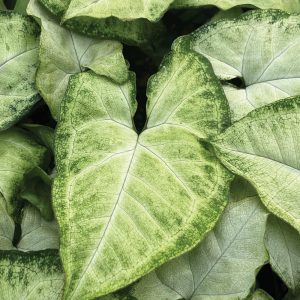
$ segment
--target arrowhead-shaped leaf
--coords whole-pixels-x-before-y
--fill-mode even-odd
[[[269,253],[270,259],[270,263],[274,271],[278,274],[293,293],[300,292],[300,236],[298,232],[289,225],[274,216],[270,216],[268,220],[267,226],[266,237],[266,245]]]
[[[206,59],[192,52],[179,52],[173,51],[163,62],[160,72],[151,79],[148,90],[149,103],[147,129],[139,136],[135,133],[132,119],[135,109],[135,90],[132,77],[126,84],[119,85],[92,73],[83,73],[72,78],[63,103],[56,139],[57,176],[54,182],[54,207],[61,233],[61,254],[66,275],[65,299],[90,299],[109,293],[127,285],[166,261],[188,250],[203,238],[204,234],[214,226],[227,201],[228,183],[231,177],[200,141],[221,131],[228,120],[228,108],[221,88]]]
[[[173,8],[178,8],[197,7],[202,6],[213,5],[223,10],[226,10],[236,6],[250,6],[250,7],[254,6],[258,8],[265,9],[280,9],[289,12],[300,12],[300,4],[298,0],[290,0],[286,1],[278,0],[267,0],[269,1],[261,0],[175,0],[171,6]]]
[[[226,82],[223,86],[232,111],[232,119],[236,121],[252,110],[256,108],[283,98],[300,94],[300,65],[295,63],[295,57],[299,57],[300,47],[300,29],[298,25],[300,21],[300,15],[291,15],[277,10],[257,10],[233,20],[225,20],[202,27],[189,36],[182,39],[189,40],[191,48],[197,52],[202,54],[210,60],[217,75],[223,81],[241,77],[246,87],[237,87]]]
[[[0,75],[0,130],[6,129],[15,123],[26,114],[39,99],[35,85],[35,76],[38,60],[38,47],[39,27],[31,18],[13,13],[9,12],[0,12]]]
[[[39,4],[37,0],[31,0],[27,12],[41,19],[42,28],[41,30],[40,53],[40,63],[37,74],[37,86],[41,94],[48,105],[54,118],[58,119],[61,102],[66,90],[70,76],[74,74],[82,72],[87,69],[91,69],[97,74],[106,76],[117,82],[121,83],[126,81],[128,77],[128,72],[126,63],[122,53],[122,44],[116,41],[94,39],[78,34],[66,29],[58,24],[54,18]]]
[[[251,194],[247,197],[244,190],[237,185],[234,192],[234,197],[237,198],[243,196],[242,200],[231,202],[226,208],[224,213],[215,227],[198,246],[191,251],[169,262],[143,278],[138,283],[133,289],[132,295],[139,300],[154,300],[158,299],[171,300],[177,300],[181,299],[190,300],[196,300],[211,299],[220,300],[245,299],[248,295],[255,282],[255,276],[258,269],[266,262],[268,257],[264,245],[264,235],[266,226],[266,222],[268,213],[261,205],[258,197]]]
[[[216,152],[223,164],[233,172],[245,178],[253,184],[266,207],[277,216],[283,219],[300,231],[300,203],[298,200],[300,196],[300,165],[298,144],[300,144],[300,125],[299,121],[300,113],[300,97],[296,97],[278,101],[269,105],[260,108],[253,111],[230,127],[216,139],[215,144]]]
[[[17,251],[0,251],[0,280],[1,298],[7,300],[25,299],[32,300],[40,299],[55,300],[61,300],[64,277],[60,263],[59,257],[56,251],[49,251],[25,253]]]
[[[33,168],[42,165],[46,156],[46,149],[35,142],[35,141],[28,133],[23,130],[15,128],[0,132],[0,191],[6,202],[7,209],[9,214],[12,214],[14,207],[14,201],[18,193],[25,174]]]

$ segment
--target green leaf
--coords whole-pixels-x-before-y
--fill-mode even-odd
[[[294,293],[300,292],[300,236],[298,232],[290,226],[284,222],[274,216],[270,216],[267,224],[266,239],[266,246],[268,250],[270,258],[270,263],[273,269],[282,279],[288,287]]]
[[[188,253],[164,265],[140,280],[133,290],[133,295],[139,300],[154,300],[158,299],[173,300],[182,299],[191,300],[218,299],[222,300],[243,299],[250,293],[251,288],[255,282],[255,277],[258,269],[266,262],[268,258],[264,245],[264,238],[267,216],[268,214],[261,204],[257,196],[250,196],[236,202],[230,202],[218,223],[214,228],[198,246]],[[234,197],[239,197],[238,193]],[[240,190],[244,194],[244,191]]]
[[[125,2],[121,0],[99,1],[71,0],[64,1],[58,0],[42,0],[42,3],[47,7],[54,7],[55,12],[60,14],[64,11],[64,19],[70,19],[76,17],[88,17],[98,19],[104,19],[110,17],[115,17],[121,20],[127,21],[144,18],[152,21],[158,21],[174,0],[128,0]]]
[[[26,14],[26,9],[28,4],[30,0],[17,0],[14,8],[14,12],[20,13],[22,14]]]
[[[53,203],[61,234],[60,249],[66,276],[65,299],[93,298],[109,293],[127,285],[168,260],[188,250],[201,240],[206,232],[214,226],[226,203],[229,183],[231,176],[198,139],[218,133],[228,118],[228,109],[223,92],[206,59],[192,52],[173,52],[164,61],[160,70],[150,81],[148,91],[149,100],[147,129],[139,137],[134,130],[132,120],[135,110],[135,90],[132,77],[126,84],[118,85],[92,73],[83,73],[72,77],[62,106],[59,125],[56,134],[56,150],[57,176],[54,181]],[[202,109],[206,112],[204,117],[198,114]],[[162,107],[167,115],[160,114]]]
[[[40,63],[37,75],[37,85],[40,92],[49,107],[54,118],[58,119],[59,116],[60,104],[64,95],[71,75],[85,71],[87,69],[91,69],[97,74],[106,76],[119,83],[125,82],[128,77],[128,71],[126,63],[122,53],[122,44],[116,41],[93,39],[70,31],[60,26],[41,6],[36,0],[31,0],[29,5],[28,12],[41,19],[42,27],[40,47]]]
[[[59,257],[55,251],[49,251],[25,253],[17,251],[0,251],[0,280],[1,298],[7,300],[23,299],[34,300],[38,299],[57,300],[61,299],[63,284],[63,273],[61,269]]]
[[[53,154],[54,150],[54,129],[50,127],[36,124],[22,124],[22,128],[26,129],[27,130],[33,134],[33,135],[41,145],[43,145],[49,149]]]
[[[34,139],[23,130],[14,128],[1,132],[0,133],[0,192],[5,199],[8,213],[11,215],[14,210],[14,202],[19,192],[19,190],[25,174],[35,167],[42,165],[46,157],[47,152],[45,148],[36,143]]]
[[[115,17],[109,17],[104,19],[100,19],[89,17],[77,17],[70,20],[65,20],[64,25],[70,29],[88,36],[95,36],[99,38],[112,39],[126,43],[130,45],[141,46],[149,48],[155,51],[152,47],[152,43],[162,42],[160,40],[166,37],[166,30],[162,23],[160,22],[153,23],[145,19],[140,18],[129,21],[123,21]],[[40,0],[41,3],[52,13],[60,18],[62,18],[69,5],[69,1],[53,0]]]
[[[207,57],[212,64],[215,72],[220,79],[224,82],[223,86],[232,111],[232,118],[235,122],[252,110],[256,108],[283,98],[300,94],[300,65],[295,63],[295,58],[300,51],[299,26],[300,19],[299,15],[292,15],[276,10],[260,10],[251,12],[233,20],[225,20],[202,27],[189,36],[182,39],[189,40],[191,48]],[[246,87],[237,87],[226,81],[235,78],[242,78]]]
[[[32,107],[39,99],[35,85],[35,76],[38,60],[38,45],[39,27],[31,18],[13,13],[9,12],[0,12],[0,35],[2,38],[0,45],[0,101],[1,105],[0,112],[0,130],[6,129],[21,119],[25,114],[29,112]]]
[[[0,10],[6,11],[7,9],[4,3],[4,0],[0,0]]]
[[[0,250],[10,250],[14,249],[14,247],[12,243],[14,237],[15,225],[13,219],[9,216],[7,212],[6,205],[4,197],[0,194]]]
[[[251,300],[273,300],[273,298],[263,290],[261,289],[257,289],[254,293],[251,298]]]
[[[23,216],[21,226],[22,233],[21,238],[17,246],[18,250],[25,251],[37,251],[49,249],[59,249],[59,235],[57,222],[54,220],[50,222],[44,220],[38,210],[32,206],[29,205],[24,208],[23,212]]]
[[[290,0],[286,1],[278,0],[267,0],[269,1],[261,0],[221,0],[223,1],[217,0],[175,0],[171,7],[174,8],[180,8],[195,7],[211,5],[217,6],[219,8],[224,10],[229,9],[236,6],[252,6],[263,9],[280,9],[289,12],[300,12],[300,5],[299,0]]]
[[[52,208],[51,203],[51,193],[52,181],[49,175],[45,171],[38,167],[35,167],[25,174],[23,181],[21,190],[20,194],[20,198],[26,200],[39,209],[41,214],[46,220],[51,221],[54,217]]]
[[[300,192],[299,151],[298,146],[300,142],[300,124],[298,120],[300,115],[300,97],[292,98],[281,100],[255,110],[239,121],[234,124],[218,137],[214,142],[216,153],[226,167],[234,173],[245,178],[254,186],[263,202],[268,209],[276,215],[284,220],[300,231],[300,203],[297,199],[299,198]]]

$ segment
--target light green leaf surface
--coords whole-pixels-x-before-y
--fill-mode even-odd
[[[22,128],[23,128],[32,133],[34,137],[41,145],[43,145],[53,152],[54,152],[54,129],[50,127],[37,124],[22,124]]]
[[[198,139],[221,132],[228,117],[228,107],[221,87],[206,59],[192,52],[172,52],[163,63],[159,73],[152,77],[147,93],[149,98],[147,129],[139,137],[134,130],[132,120],[135,110],[135,90],[132,77],[126,84],[119,85],[91,73],[83,73],[72,78],[63,103],[59,125],[56,134],[57,177],[54,182],[53,203],[61,234],[60,249],[66,276],[65,299],[89,299],[109,293],[129,284],[154,268],[194,246],[215,224],[227,201],[228,186],[231,176]],[[206,111],[203,119],[199,111]]]
[[[288,287],[290,289],[295,293],[300,291],[300,236],[298,232],[290,226],[284,222],[274,216],[270,216],[267,224],[266,239],[266,246],[268,250],[270,257],[270,263],[273,269],[282,279]]]
[[[60,264],[59,257],[56,251],[33,252],[29,254],[17,251],[0,251],[0,281],[1,299],[10,300],[22,299],[33,300],[41,299],[54,300],[60,300],[62,295],[63,281],[63,273]]]
[[[215,72],[220,79],[224,81],[236,78],[243,78],[246,87],[239,88],[225,82],[223,86],[232,111],[232,118],[235,122],[252,110],[256,108],[283,98],[300,94],[300,65],[294,62],[300,50],[300,15],[290,15],[286,13],[274,10],[261,10],[248,13],[234,20],[225,20],[202,27],[189,36],[182,39],[189,40],[192,49],[208,58],[212,64]]]
[[[23,251],[37,251],[49,249],[59,249],[59,235],[57,222],[54,220],[50,222],[44,220],[41,215],[39,211],[34,207],[28,204],[23,211],[23,216],[21,226],[21,237],[19,242],[17,246],[18,250]]]
[[[261,289],[257,289],[254,293],[250,299],[253,300],[273,300],[273,298],[263,290]]]
[[[5,199],[8,213],[12,214],[14,210],[14,201],[18,193],[25,174],[33,168],[42,165],[46,156],[46,149],[35,142],[35,140],[22,129],[13,128],[0,133],[0,192]]]
[[[13,220],[8,214],[6,207],[6,203],[4,198],[0,193],[0,250],[9,250],[14,249],[14,247],[12,243],[14,235],[15,227],[14,221]]]
[[[18,121],[26,114],[39,99],[35,85],[35,76],[38,60],[38,45],[39,27],[31,18],[13,13],[9,12],[0,12],[0,130],[6,129]]]
[[[51,221],[54,217],[52,208],[51,203],[51,194],[52,180],[48,174],[44,170],[39,167],[35,167],[25,174],[22,184],[20,194],[20,198],[26,200],[36,207],[40,212],[41,214],[46,220]]]
[[[242,200],[235,202],[230,202],[218,223],[214,228],[198,246],[188,253],[164,265],[140,280],[133,290],[132,295],[139,300],[155,300],[159,299],[170,300],[192,300],[221,299],[219,300],[245,299],[250,292],[251,288],[255,283],[255,277],[258,270],[267,260],[268,258],[264,245],[264,238],[267,216],[267,212],[262,206],[257,196],[246,196]],[[238,192],[238,186],[234,189]],[[239,197],[238,193],[234,197]]]
[[[26,14],[26,9],[28,4],[30,0],[17,0],[14,8],[14,12],[20,13],[22,14]]]
[[[37,85],[40,92],[49,107],[54,118],[58,119],[59,116],[60,104],[64,95],[71,75],[85,71],[87,69],[91,69],[97,74],[106,76],[117,82],[122,83],[126,81],[128,77],[128,71],[126,63],[122,53],[122,44],[116,41],[93,39],[70,31],[60,26],[36,0],[31,0],[29,5],[28,12],[41,19],[42,27],[40,47],[40,63],[37,74]]]
[[[300,168],[299,161],[300,127],[299,119],[300,115],[300,97],[296,97],[278,101],[274,103],[255,110],[239,121],[234,124],[218,137],[214,143],[216,152],[223,164],[233,172],[247,179],[256,189],[261,199],[267,208],[276,215],[284,220],[300,231],[300,203],[298,200],[300,196]]]
[[[154,23],[147,20],[139,18],[131,21],[123,21],[114,17],[109,17],[104,19],[100,19],[89,17],[78,17],[65,21],[64,25],[74,31],[83,33],[84,35],[93,36],[100,38],[117,40],[131,45],[147,47],[147,50],[152,49],[152,43],[157,43],[166,36],[166,32],[165,28],[161,22]],[[54,0],[39,0],[47,9],[60,18],[62,18],[68,7],[70,1]]]
[[[180,8],[195,7],[211,5],[217,6],[219,8],[224,10],[229,9],[235,6],[252,6],[263,9],[280,9],[291,13],[296,12],[300,12],[300,4],[299,0],[241,0],[175,0],[171,7],[174,8]]]

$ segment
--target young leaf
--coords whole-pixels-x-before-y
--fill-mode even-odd
[[[97,74],[106,76],[119,83],[125,82],[128,77],[128,72],[126,63],[122,53],[122,44],[116,41],[93,39],[70,31],[60,26],[36,0],[31,0],[28,8],[28,12],[41,19],[42,27],[40,47],[40,63],[37,74],[37,86],[41,94],[48,105],[54,118],[58,119],[61,101],[64,95],[71,75],[82,72],[87,69],[91,69]]]
[[[224,95],[206,59],[192,52],[177,52],[173,51],[164,61],[159,73],[152,78],[148,90],[149,101],[147,130],[138,137],[133,128],[132,118],[135,111],[135,95],[133,77],[126,84],[118,85],[104,78],[91,73],[83,73],[72,77],[62,106],[59,125],[56,134],[56,149],[57,175],[54,182],[53,203],[61,234],[61,255],[66,274],[65,299],[93,298],[109,293],[127,285],[166,261],[188,250],[201,240],[206,232],[214,226],[226,203],[229,183],[231,176],[198,139],[219,133],[228,117],[228,109]],[[207,112],[205,116],[197,114],[201,109]],[[161,107],[164,107],[166,115],[161,114]]]
[[[0,251],[0,280],[1,298],[7,300],[24,299],[33,300],[38,299],[57,300],[61,299],[62,294],[63,282],[64,276],[60,265],[60,261],[56,251],[49,251],[25,253],[17,251]]]
[[[23,181],[21,190],[20,194],[20,198],[26,200],[39,209],[41,214],[47,221],[51,221],[54,217],[52,208],[51,203],[51,193],[52,181],[49,175],[42,169],[38,167],[35,167],[25,174]]]
[[[300,231],[300,202],[298,201],[300,193],[300,163],[298,146],[300,143],[300,125],[299,121],[300,113],[300,97],[295,97],[278,101],[253,111],[230,127],[216,139],[214,143],[216,152],[218,156],[226,167],[227,167],[234,173],[246,178],[256,189],[261,199],[268,209],[276,215],[284,220]]]
[[[6,203],[4,198],[0,193],[0,250],[10,250],[14,249],[12,242],[14,237],[15,225],[13,219],[8,215],[6,207]]]
[[[268,220],[267,226],[266,237],[266,244],[270,257],[270,263],[274,271],[278,274],[293,293],[296,293],[300,291],[300,234],[290,226],[284,222],[274,216],[270,216]]]
[[[21,226],[21,232],[22,230],[21,238],[17,246],[18,250],[25,251],[37,251],[49,249],[59,249],[59,236],[57,222],[54,220],[50,222],[44,220],[38,210],[32,206],[29,205],[24,208],[23,212],[23,216]]]
[[[40,144],[43,145],[53,153],[54,151],[54,129],[51,128],[51,127],[35,124],[22,124],[22,128],[23,128],[31,132]]]
[[[133,296],[140,300],[153,300],[160,299],[171,300],[184,299],[188,300],[211,299],[219,300],[244,299],[248,296],[251,288],[255,282],[256,271],[265,263],[268,257],[264,245],[264,236],[267,217],[267,212],[262,206],[257,196],[250,196],[236,202],[232,202],[228,205],[218,223],[215,227],[198,246],[188,253],[164,265],[143,278],[138,283],[133,290]]]
[[[212,5],[216,6],[221,9],[224,10],[232,8],[236,6],[250,6],[250,7],[254,6],[258,8],[265,9],[280,9],[289,12],[300,12],[300,4],[298,0],[290,0],[286,1],[278,0],[267,0],[269,1],[261,0],[221,0],[223,1],[217,0],[175,0],[171,6],[173,8],[179,8],[196,7],[203,6]]]
[[[47,153],[46,149],[35,142],[35,140],[22,129],[13,128],[0,133],[0,187],[0,191],[6,202],[7,211],[11,215],[14,210],[14,200],[18,193],[25,174],[33,168],[42,165],[45,159]]]
[[[16,12],[22,14],[26,14],[26,9],[28,4],[30,0],[17,0],[14,8],[14,12]]]
[[[189,40],[193,50],[206,56],[211,62],[215,72],[221,80],[230,80],[234,78],[240,78],[244,81],[245,87],[237,87],[227,83],[223,86],[232,111],[232,118],[235,122],[252,110],[256,108],[283,98],[300,94],[300,65],[294,62],[300,50],[299,27],[300,17],[297,15],[290,15],[281,11],[271,10],[267,11],[257,10],[233,20],[225,20],[202,27],[189,36],[182,39]]]
[[[0,35],[1,39],[0,46],[0,100],[1,104],[0,113],[0,130],[6,129],[18,121],[26,114],[39,99],[35,85],[35,76],[38,60],[38,45],[39,27],[31,18],[10,12],[0,12]]]
[[[273,300],[273,298],[263,290],[261,289],[257,289],[254,293],[251,298],[251,300]]]

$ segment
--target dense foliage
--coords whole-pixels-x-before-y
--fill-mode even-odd
[[[29,0],[0,1],[0,291],[0,299],[101,300],[127,299],[146,300],[300,299],[300,0],[258,0],[122,0],[100,1],[74,0]]]

